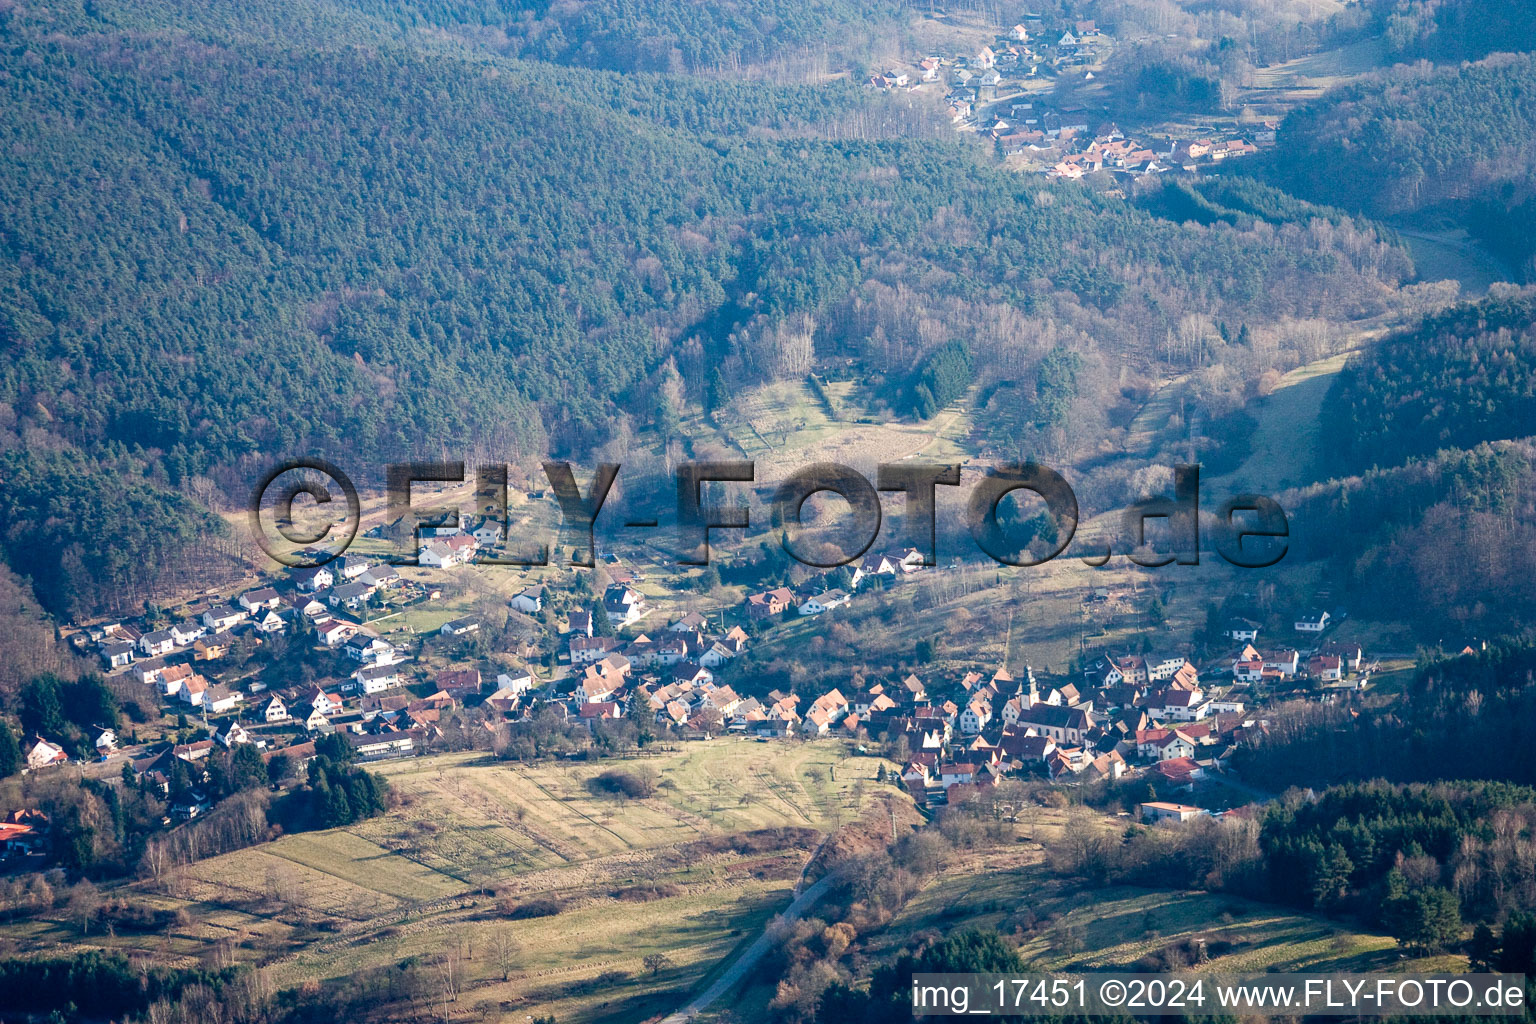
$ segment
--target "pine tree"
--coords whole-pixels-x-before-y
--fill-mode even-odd
[[[22,762],[22,753],[19,745],[7,722],[0,721],[0,778],[8,777],[15,774],[20,769]]]

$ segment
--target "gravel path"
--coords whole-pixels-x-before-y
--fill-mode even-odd
[[[664,1019],[660,1024],[685,1024],[735,986],[769,950],[772,944],[770,933],[773,923],[778,921],[791,922],[795,920],[830,888],[835,878],[829,874],[801,892],[746,950],[707,988],[683,1007]]]

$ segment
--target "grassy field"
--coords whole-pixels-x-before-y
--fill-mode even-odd
[[[1286,374],[1272,393],[1258,400],[1248,409],[1257,421],[1248,458],[1230,474],[1210,479],[1211,488],[1234,493],[1245,491],[1267,493],[1312,482],[1310,471],[1314,462],[1320,419],[1324,414],[1323,401],[1337,373],[1343,368],[1350,353],[1344,352],[1299,367]]]

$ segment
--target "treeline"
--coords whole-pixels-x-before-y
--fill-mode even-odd
[[[1154,215],[1177,222],[1193,221],[1202,225],[1225,224],[1241,226],[1257,220],[1277,225],[1291,223],[1304,224],[1317,218],[1338,226],[1348,221],[1348,215],[1341,210],[1308,202],[1249,177],[1206,177],[1191,180],[1169,176],[1159,178],[1149,187],[1136,195],[1136,204]]]
[[[237,975],[233,969],[185,969],[131,964],[123,955],[92,951],[67,958],[47,959],[0,958],[0,990],[5,992],[8,1012],[57,1014],[56,1020],[96,1019],[122,1020],[143,1015],[154,1002],[179,999],[191,988],[201,986],[218,993]]]
[[[219,553],[208,541],[227,532],[226,524],[188,497],[141,477],[128,461],[104,464],[76,450],[29,445],[0,453],[0,547],[9,566],[30,579],[37,598],[47,610],[69,621],[100,611],[120,612],[137,606],[164,585],[198,579],[197,561],[217,562]]]
[[[445,37],[379,30],[386,13],[333,4],[302,12],[261,3],[235,11],[170,6],[150,12],[65,3],[51,21],[14,6],[0,13],[0,99],[11,112],[0,138],[30,158],[0,161],[0,216],[13,257],[0,266],[0,333],[8,352],[0,387],[4,549],[56,613],[70,617],[133,608],[159,580],[211,571],[224,554],[195,540],[219,525],[199,510],[222,495],[243,501],[253,478],[277,453],[329,454],[366,478],[386,461],[442,455],[444,443],[465,445],[464,457],[521,460],[548,452],[578,456],[674,430],[685,403],[717,406],[754,381],[802,377],[824,353],[857,356],[894,384],[950,338],[964,336],[974,363],[1023,374],[1053,343],[1014,329],[1014,319],[1061,316],[1121,354],[1152,351],[1187,306],[1233,320],[1378,311],[1403,268],[1393,248],[1367,228],[1320,232],[1298,223],[1199,228],[1157,220],[1077,189],[1028,189],[957,139],[908,139],[899,108],[848,88],[757,87],[656,75],[628,78],[475,55]]]
[[[1500,54],[1474,63],[1439,67],[1422,64],[1377,72],[1338,88],[1286,116],[1271,163],[1277,184],[1307,199],[1379,216],[1409,212],[1477,197],[1500,183],[1513,183],[1526,192],[1536,160],[1536,112],[1528,98],[1536,83],[1536,56]]]
[[[911,394],[910,401],[913,414],[921,420],[931,419],[941,409],[960,397],[974,381],[971,351],[963,340],[951,340],[933,351],[923,362],[910,383]]]
[[[465,37],[507,55],[621,71],[689,71],[733,69],[802,55],[804,50],[848,60],[857,48],[852,44],[897,26],[905,5],[898,0],[754,0],[749,4],[698,5],[685,0],[598,0],[572,4],[512,0],[388,3],[377,0],[348,0],[347,4],[382,20],[394,19],[404,27],[442,30]]]
[[[1425,319],[1418,326],[1393,335],[1351,360],[1329,388],[1319,445],[1325,471],[1335,474],[1357,472],[1373,466],[1389,467],[1448,448],[1468,449],[1487,441],[1524,437],[1536,432],[1536,297],[1524,296],[1456,306]]]

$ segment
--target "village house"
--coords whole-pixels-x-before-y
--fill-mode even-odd
[[[1021,711],[1016,718],[1015,726],[1033,729],[1038,733],[1050,737],[1059,744],[1081,744],[1087,734],[1094,726],[1093,716],[1088,712],[1078,708],[1067,708],[1041,704]]]
[[[641,619],[648,611],[644,596],[630,587],[614,583],[604,592],[603,606],[615,628],[621,628]]]
[[[1165,720],[1187,722],[1200,721],[1210,712],[1209,702],[1199,690],[1168,689],[1157,696],[1148,698],[1148,711]],[[1157,706],[1154,712],[1152,703],[1155,699]]]
[[[353,673],[350,688],[361,691],[364,695],[372,695],[399,685],[401,681],[398,667],[388,662],[362,666]]]
[[[536,585],[526,588],[510,600],[511,607],[524,614],[531,615],[539,614],[543,607],[544,587]]]
[[[1206,813],[1200,808],[1190,805],[1158,801],[1150,801],[1138,804],[1138,816],[1141,821],[1150,824],[1181,823]]]
[[[798,606],[798,615],[803,616],[812,616],[821,614],[834,608],[846,605],[849,601],[849,595],[839,589],[833,589],[813,596]]]
[[[1307,665],[1307,674],[1312,678],[1325,682],[1337,682],[1343,679],[1343,661],[1338,655],[1320,654],[1309,658]]]
[[[157,680],[163,696],[168,698],[179,696],[188,681],[195,677],[202,678],[196,675],[190,665],[183,663],[179,663],[175,665],[167,665],[158,672]]]
[[[357,577],[357,581],[378,589],[388,589],[398,584],[401,578],[397,570],[392,565],[383,564],[371,566],[363,573]]]
[[[434,681],[439,690],[456,700],[462,701],[468,698],[478,696],[481,688],[482,678],[479,669],[471,667],[464,669],[451,669],[438,673]]]
[[[244,608],[227,606],[218,608],[210,608],[203,613],[201,620],[205,627],[216,632],[221,632],[227,630],[243,621],[249,616],[249,612]]]
[[[132,663],[133,659],[134,645],[130,642],[122,641],[101,644],[99,654],[105,666],[108,670],[124,667]]]
[[[1260,624],[1244,618],[1236,618],[1228,621],[1223,635],[1238,642],[1252,642],[1257,639],[1260,629]]]
[[[39,737],[33,737],[31,743],[25,748],[26,752],[25,758],[28,769],[35,770],[62,764],[69,760],[68,756],[61,747]]]
[[[316,628],[317,635],[323,644],[328,647],[337,647],[357,632],[357,627],[353,624],[336,620],[329,620],[318,624]]]
[[[241,744],[250,744],[255,742],[254,737],[237,721],[232,721],[222,733],[218,734],[217,739],[220,744],[229,749]]]
[[[190,623],[173,623],[169,628],[176,646],[183,647],[188,645],[205,634],[206,629]]]
[[[373,589],[367,584],[357,581],[345,582],[333,588],[327,593],[327,602],[331,608],[339,608],[344,607],[350,610],[355,610],[363,606],[372,595]]]
[[[276,590],[270,587],[265,587],[243,593],[238,600],[239,606],[249,613],[253,613],[259,610],[276,609],[282,602],[280,596]]]
[[[1159,761],[1151,770],[1170,784],[1178,788],[1192,787],[1195,783],[1205,779],[1207,774],[1205,768],[1190,756],[1179,756]]]
[[[147,633],[140,637],[139,642],[140,649],[146,657],[155,657],[170,653],[176,648],[175,640],[170,630],[166,629]]]
[[[621,641],[612,637],[589,637],[577,635],[569,641],[569,654],[572,665],[577,666],[598,662],[621,646]]]
[[[1189,737],[1175,729],[1163,727],[1139,730],[1135,733],[1134,740],[1137,756],[1162,761],[1167,759],[1192,756],[1196,746]]]
[[[461,636],[478,631],[481,624],[473,618],[466,617],[449,620],[440,627],[439,633],[446,636]]]
[[[298,590],[308,593],[312,593],[333,586],[336,577],[328,566],[294,568],[290,576]]]
[[[418,733],[410,730],[367,734],[345,733],[346,740],[356,753],[359,759],[366,762],[393,757],[412,756],[416,750]]]
[[[344,642],[342,653],[350,660],[366,665],[376,664],[385,665],[391,664],[398,660],[398,652],[392,644],[368,632],[360,631]]]
[[[274,695],[267,704],[263,712],[263,718],[269,724],[290,720],[289,710],[279,696]]]
[[[369,570],[369,562],[360,556],[349,554],[340,559],[337,563],[340,580],[356,580]]]
[[[418,553],[418,564],[425,567],[438,568],[445,568],[468,563],[473,559],[476,551],[476,545],[473,538],[462,535],[456,535],[446,539],[432,540],[420,546]]]
[[[761,620],[780,615],[794,602],[794,595],[786,588],[777,588],[770,591],[749,595],[746,602],[749,617],[754,620]]]
[[[1294,629],[1299,632],[1319,633],[1325,630],[1331,619],[1330,613],[1323,611],[1310,611],[1298,616],[1294,624]]]

